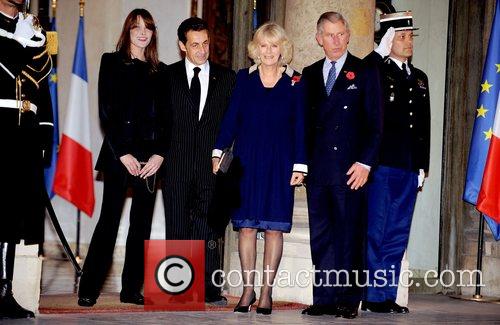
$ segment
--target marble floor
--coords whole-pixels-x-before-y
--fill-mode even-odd
[[[244,324],[259,323],[282,324],[328,324],[333,322],[344,323],[375,324],[386,324],[390,323],[401,324],[481,323],[490,324],[500,324],[500,305],[472,302],[452,299],[442,295],[411,295],[409,307],[411,312],[406,315],[390,315],[361,312],[357,319],[348,321],[330,316],[313,317],[301,315],[299,310],[282,310],[274,312],[271,316],[257,315],[253,312],[246,314],[235,314],[231,312],[210,311],[206,312],[139,312],[84,314],[40,314],[33,320],[1,320],[0,324],[132,324],[136,323],[145,324],[168,324],[172,323],[181,324]],[[44,261],[42,280],[42,299],[52,294],[70,293],[75,292],[75,279],[70,265],[67,261],[50,259]],[[121,267],[112,270],[103,292],[119,292]]]

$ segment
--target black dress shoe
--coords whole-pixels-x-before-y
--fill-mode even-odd
[[[246,313],[250,312],[252,306],[256,301],[256,295],[254,290],[253,295],[253,296],[249,304],[250,305],[240,305],[241,299],[240,297],[240,301],[236,306],[233,311],[235,312],[242,313]]]
[[[406,307],[398,305],[397,303],[393,301],[388,300],[385,302],[389,309],[390,307],[392,313],[406,314],[409,313],[409,309]]]
[[[227,303],[227,298],[221,295],[217,295],[219,296],[210,297],[206,297],[205,299],[205,303],[214,306],[227,306],[228,302]]]
[[[357,317],[358,315],[358,305],[342,305],[344,306],[339,306],[337,310],[336,317],[340,317],[348,319],[353,319]]]
[[[333,305],[315,305],[313,304],[308,307],[302,311],[302,314],[307,315],[313,316],[330,315],[335,315],[337,312],[337,307]]]
[[[8,279],[0,279],[0,319],[12,319],[33,318],[35,317],[34,313],[24,308],[18,304],[13,295],[12,290],[12,280]],[[10,251],[4,252],[7,248],[7,243],[0,243],[0,252],[2,255],[2,259],[0,259],[0,272],[6,273],[10,265],[4,265],[9,263],[13,267],[14,259],[14,251]],[[5,253],[7,257],[3,256]]]
[[[375,302],[363,301],[361,306],[361,310],[364,311],[368,311],[376,313],[392,313],[393,311],[392,309],[387,302]]]
[[[139,305],[144,305],[144,297],[142,294],[138,293],[131,293],[133,294],[127,293],[120,293],[120,302],[125,303],[129,303]]]
[[[84,307],[91,307],[96,304],[96,298],[86,297],[79,297],[78,301],[78,305]]]
[[[265,307],[257,307],[256,312],[258,314],[266,315],[270,315],[272,312],[272,299],[270,296],[270,302],[271,304],[269,308]]]
[[[30,311],[25,309],[19,305],[12,295],[8,295],[0,298],[0,319],[16,319],[33,318],[35,317],[34,313]]]

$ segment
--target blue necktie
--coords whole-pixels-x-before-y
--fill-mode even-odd
[[[336,74],[335,61],[331,61],[332,66],[331,67],[329,71],[326,83],[326,90],[329,97],[330,94],[332,89],[335,82],[336,76]]]

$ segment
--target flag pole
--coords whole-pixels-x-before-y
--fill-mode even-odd
[[[75,252],[76,258],[79,262],[82,260],[80,256],[80,245],[81,215],[81,210],[77,208],[77,212],[76,233],[76,247]],[[79,14],[80,18],[84,18],[84,14],[85,0],[79,0]]]
[[[80,17],[84,17],[84,10],[85,4],[85,0],[79,0],[80,16]]]
[[[482,265],[484,242],[484,223],[485,219],[483,213],[480,213],[478,237],[477,255],[476,266],[475,292],[473,296],[463,295],[451,295],[450,298],[464,300],[480,302],[485,302],[497,304],[500,304],[500,301],[498,297],[486,297],[481,295],[482,277]]]
[[[57,4],[57,0],[51,0],[52,16],[52,17],[56,17]]]
[[[481,294],[481,289],[482,281],[481,277],[482,269],[482,263],[484,243],[484,217],[483,213],[480,213],[479,226],[478,242],[477,255],[477,263],[476,270],[479,272],[476,272],[476,284],[475,293],[473,297],[473,298],[478,299],[482,299],[483,297]]]
[[[81,219],[81,212],[78,208],[77,210],[77,214],[76,231],[76,246],[75,253],[77,261],[79,262],[81,261],[80,252],[80,237]]]

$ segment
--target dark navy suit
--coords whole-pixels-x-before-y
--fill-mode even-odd
[[[328,97],[322,72],[324,59],[303,69],[303,79],[307,88],[308,120],[309,175],[307,181],[307,189],[312,260],[316,270],[348,271],[350,287],[335,286],[347,283],[347,274],[331,272],[328,277],[325,272],[315,273],[315,285],[313,291],[314,305],[338,305],[357,306],[361,298],[361,290],[355,285],[354,270],[361,270],[363,259],[365,211],[365,189],[353,190],[346,184],[349,178],[346,174],[350,167],[357,162],[373,167],[376,163],[382,133],[382,119],[381,92],[378,71],[372,67],[366,67],[360,59],[348,53],[347,58]]]

